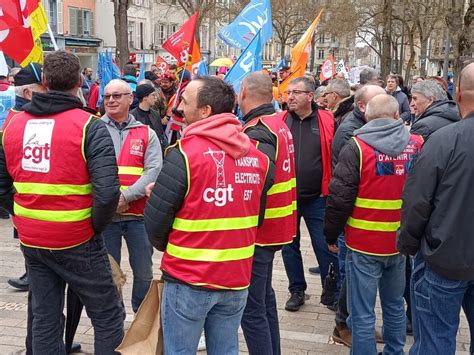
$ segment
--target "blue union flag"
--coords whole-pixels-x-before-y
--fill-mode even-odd
[[[262,45],[272,37],[272,20],[270,0],[251,0],[251,1],[234,20],[233,22],[221,29],[221,31],[217,34],[220,39],[230,46],[242,49],[246,48],[260,29],[261,33],[262,39]]]

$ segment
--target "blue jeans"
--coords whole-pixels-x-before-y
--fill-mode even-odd
[[[412,307],[412,317],[414,342],[410,350],[410,355],[435,354],[447,355],[456,353],[456,337],[459,325],[461,308],[463,304],[466,315],[470,323],[472,341],[474,309],[474,281],[451,280],[440,275],[431,269],[424,261],[420,251],[415,257],[411,285]]]
[[[375,335],[375,309],[377,289],[379,289],[382,310],[383,326],[382,331],[385,344],[383,354],[397,355],[404,354],[403,348],[406,340],[406,319],[404,308],[403,292],[405,285],[405,257],[399,254],[392,256],[374,256],[360,253],[348,249],[346,260],[346,277],[347,281],[349,313],[348,324],[352,331],[352,340],[351,355],[377,355]]]
[[[286,271],[289,281],[289,292],[295,292],[304,291],[308,288],[304,275],[303,263],[301,254],[300,245],[301,236],[300,227],[301,218],[303,218],[308,228],[313,249],[320,268],[321,281],[323,286],[328,272],[329,264],[334,263],[336,272],[339,268],[337,255],[329,251],[326,241],[323,234],[323,226],[325,213],[326,197],[319,197],[309,201],[298,203],[297,212],[297,233],[292,243],[283,247],[282,252],[283,259]],[[338,289],[336,293],[336,299],[338,294]]]
[[[246,340],[248,350],[251,355],[280,355],[280,339],[277,309],[275,293],[272,287],[272,278],[273,262],[275,251],[267,248],[256,246],[254,256],[252,268],[252,275],[247,302],[243,315],[241,324],[244,336]]]
[[[122,235],[126,242],[129,254],[129,261],[133,272],[132,305],[133,312],[136,313],[148,291],[151,282],[153,278],[152,261],[153,249],[146,232],[143,220],[132,220],[128,221],[114,222],[108,225],[102,234],[104,238],[106,247],[109,253],[116,261],[120,266],[121,259]]]
[[[114,350],[120,343],[123,337],[123,328],[124,314],[117,288],[113,282],[109,261],[102,237],[98,235],[89,241],[73,248],[61,250],[40,249],[21,246],[27,265],[29,281],[29,290],[31,298],[32,322],[32,342],[31,347],[35,354],[66,354],[63,340],[64,322],[64,292],[66,283],[76,293],[83,303],[94,328],[95,340],[94,348],[96,354],[115,354]]]
[[[161,307],[161,312],[163,331],[164,355],[185,354],[196,354],[200,336],[204,328],[207,354],[213,355],[232,354],[238,355],[238,329],[247,299],[248,290],[236,291],[215,291],[193,288],[185,284],[165,281]]]

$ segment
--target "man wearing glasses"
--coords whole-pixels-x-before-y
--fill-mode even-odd
[[[160,143],[155,132],[148,125],[144,125],[129,114],[129,108],[133,100],[132,91],[130,87],[125,81],[116,79],[110,82],[105,88],[103,97],[106,114],[101,118],[105,123],[113,141],[119,169],[119,177],[121,188],[121,193],[117,210],[112,222],[103,233],[107,249],[110,255],[120,264],[121,256],[122,236],[125,240],[129,253],[129,259],[133,274],[132,307],[134,313],[136,313],[148,290],[153,277],[152,268],[152,259],[153,249],[145,230],[143,218],[144,207],[146,202],[145,187],[156,180],[162,165],[162,157]]]
[[[331,146],[334,134],[334,119],[332,113],[318,109],[314,99],[314,80],[308,77],[303,77],[292,80],[287,92],[289,112],[286,122],[291,131],[294,140],[297,189],[297,213],[298,227],[297,234],[292,243],[283,247],[282,252],[285,267],[289,280],[289,290],[291,295],[285,306],[287,311],[298,311],[305,301],[306,284],[300,247],[300,241],[301,237],[299,225],[300,221],[303,217],[309,231],[313,248],[321,270],[321,282],[323,283],[327,275],[330,263],[334,264],[336,270],[338,270],[337,250],[329,250],[323,235],[323,225],[325,208],[329,182],[331,178]]]

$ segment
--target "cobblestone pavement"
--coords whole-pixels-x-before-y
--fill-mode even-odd
[[[331,337],[334,326],[334,313],[319,303],[319,299],[321,292],[321,285],[319,277],[307,273],[308,291],[309,298],[304,306],[297,312],[291,313],[284,310],[284,304],[287,298],[287,280],[280,252],[275,261],[273,283],[277,296],[280,325],[282,354],[308,355],[325,354],[348,354],[348,348],[333,343]],[[0,220],[0,354],[25,354],[24,342],[26,334],[26,314],[27,292],[17,292],[7,284],[8,278],[21,276],[24,271],[24,261],[17,241],[12,239],[11,221]],[[82,353],[93,353],[93,329],[84,311],[77,332],[75,341],[82,344]],[[132,313],[130,301],[131,294],[132,274],[126,255],[126,247],[123,248],[122,267],[128,278],[123,292],[127,309],[126,327],[128,328],[132,319]],[[457,354],[468,354],[469,344],[469,331],[466,319],[462,314],[461,321],[461,326],[457,339]],[[316,264],[310,245],[308,233],[303,229],[302,251],[304,255],[305,269]],[[160,277],[159,265],[161,253],[155,252],[154,257],[156,278]],[[240,334],[240,346],[242,354],[246,352],[246,347],[242,334]],[[381,314],[379,305],[377,311],[377,324],[380,328]],[[408,337],[406,351],[412,342],[412,338]]]

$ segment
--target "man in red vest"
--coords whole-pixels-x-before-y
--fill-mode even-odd
[[[44,93],[34,93],[31,102],[21,108],[25,111],[15,115],[4,130],[2,145],[0,149],[0,200],[13,216],[27,265],[33,317],[32,331],[33,335],[32,349],[35,354],[65,354],[62,337],[64,322],[63,312],[65,283],[69,285],[83,302],[94,327],[95,341],[95,354],[112,354],[123,338],[123,309],[117,289],[113,282],[106,250],[101,233],[113,217],[120,194],[117,170],[112,142],[104,124],[95,117],[82,110],[82,103],[76,95],[81,86],[80,61],[75,55],[61,50],[47,55],[43,68],[43,84],[49,90]]]
[[[177,144],[168,149],[163,169],[158,178],[145,210],[145,221],[148,234],[153,245],[164,252],[161,267],[165,284],[161,309],[164,340],[164,353],[169,354],[189,354],[196,353],[201,332],[204,327],[207,350],[210,354],[238,354],[238,329],[247,300],[257,229],[264,217],[266,192],[273,181],[274,172],[267,156],[259,151],[244,132],[237,118],[232,114],[235,98],[234,90],[226,82],[214,77],[203,77],[190,82],[183,94],[179,108],[183,113],[187,126]]]
[[[299,226],[302,217],[305,221],[311,238],[313,250],[319,263],[322,285],[326,278],[331,262],[338,271],[338,261],[336,252],[328,250],[323,233],[323,223],[329,182],[331,178],[331,146],[335,130],[333,114],[324,110],[319,110],[314,100],[314,80],[307,77],[301,77],[290,82],[287,92],[289,112],[286,121],[294,140],[296,174],[297,184],[297,233],[292,243],[283,247],[282,254],[285,267],[289,280],[289,290],[291,295],[285,306],[287,311],[298,311],[305,301],[305,292],[307,285],[305,280],[300,245],[301,235]]]
[[[133,272],[132,305],[133,312],[137,312],[149,288],[153,278],[152,265],[153,248],[150,243],[144,227],[143,214],[146,201],[145,190],[146,186],[155,181],[161,169],[162,163],[162,157],[160,143],[154,130],[137,120],[128,112],[133,99],[131,87],[125,81],[118,79],[109,82],[104,90],[104,105],[106,113],[101,119],[105,124],[113,142],[117,159],[121,192],[117,212],[112,221],[103,232],[106,246],[109,253],[120,265],[121,261],[122,239],[126,241],[130,264]]]
[[[377,291],[379,289],[383,316],[383,339],[385,343],[385,353],[402,354],[406,338],[406,321],[403,296],[405,285],[405,257],[399,253],[396,247],[396,232],[400,225],[401,197],[407,173],[411,170],[422,145],[421,136],[410,135],[399,115],[399,107],[396,99],[389,95],[383,94],[376,96],[368,102],[365,114],[368,123],[354,132],[354,136],[341,151],[331,184],[325,220],[325,234],[329,247],[335,248],[339,236],[344,229],[347,248],[346,263],[346,271],[348,298],[350,313],[348,324],[352,331],[352,341],[351,354],[376,354],[375,321],[375,306]]]
[[[275,164],[275,179],[274,184],[267,194],[267,203],[264,224],[258,229],[255,252],[252,267],[252,275],[248,298],[241,324],[250,354],[280,354],[280,342],[278,318],[275,295],[272,285],[272,275],[274,254],[285,245],[291,243],[296,233],[296,183],[294,163],[294,148],[291,134],[284,121],[286,113],[276,113],[272,101],[272,82],[269,75],[259,72],[249,74],[243,81],[238,99],[239,106],[244,116],[244,131],[251,138],[259,142],[258,149],[266,154]]]

